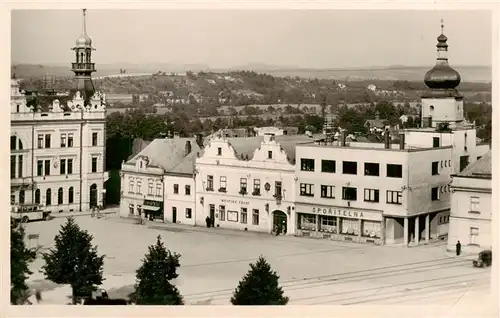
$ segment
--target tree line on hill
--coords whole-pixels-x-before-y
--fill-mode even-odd
[[[47,279],[57,284],[67,284],[71,286],[72,293],[71,298],[73,304],[104,305],[132,304],[143,305],[184,305],[185,301],[179,290],[172,281],[179,276],[178,271],[181,255],[167,249],[160,236],[157,237],[156,244],[149,246],[140,266],[136,272],[136,280],[133,292],[128,295],[128,299],[108,299],[108,297],[97,296],[98,286],[102,284],[105,279],[103,273],[105,255],[99,255],[97,248],[92,242],[94,237],[85,230],[80,228],[70,216],[54,239],[56,246],[40,254],[45,263],[41,271]],[[279,277],[262,255],[255,263],[250,264],[250,269],[236,287],[230,300],[233,305],[286,305],[290,299],[284,295],[282,288],[278,284]],[[29,304],[31,293],[26,281],[32,273],[29,269],[29,264],[37,258],[37,252],[26,248],[24,241],[24,229],[18,225],[11,224],[11,292],[10,303],[16,305]],[[43,300],[41,291],[36,290],[36,298],[38,302]]]

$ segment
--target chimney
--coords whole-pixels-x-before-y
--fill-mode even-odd
[[[399,141],[400,148],[401,150],[405,149],[405,134],[403,133],[401,134],[400,135],[400,143]]]
[[[191,141],[187,140],[185,144],[185,156],[189,155],[191,152]]]
[[[388,129],[386,129],[384,135],[384,141],[385,147],[386,149],[390,149],[391,148],[390,143],[390,134]]]

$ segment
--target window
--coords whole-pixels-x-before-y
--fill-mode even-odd
[[[92,146],[97,146],[98,140],[98,134],[97,132],[93,132],[92,135]]]
[[[353,187],[343,187],[343,194],[342,199],[345,200],[349,200],[356,201],[357,199],[357,189]]]
[[[227,213],[227,221],[236,222],[238,222],[238,212],[236,211],[232,211],[228,210]]]
[[[129,193],[134,193],[134,180],[131,176],[129,179]]]
[[[220,156],[222,155],[222,149],[223,148],[219,147],[217,149],[217,155]]]
[[[174,184],[173,186],[173,190],[174,194],[179,194],[179,186],[178,184]]]
[[[301,159],[301,171],[314,171],[315,160],[313,159],[303,159],[305,158]]]
[[[141,180],[137,180],[137,184],[136,185],[137,189],[136,193],[138,194],[142,194],[141,188],[142,184],[142,181]]]
[[[153,195],[154,185],[153,180],[149,179],[151,180],[148,180],[148,195]]]
[[[439,187],[433,187],[431,190],[431,200],[434,201],[439,200]]]
[[[315,230],[316,228],[316,216],[311,214],[300,214],[300,220],[299,218],[300,223],[299,224],[299,228],[305,230]]]
[[[247,179],[245,178],[240,178],[240,191],[243,192],[247,192]]]
[[[312,184],[301,183],[300,186],[300,195],[303,196],[308,196],[313,197],[314,195],[314,185]]]
[[[335,187],[330,185],[321,185],[321,197],[323,198],[327,198],[334,199],[335,197]]]
[[[247,208],[241,208],[241,217],[240,217],[242,225],[243,224],[247,224]]]
[[[461,156],[460,159],[460,172],[462,171],[468,166],[469,162],[469,156]]]
[[[354,235],[358,235],[360,232],[359,225],[359,221],[356,219],[354,219],[342,218],[341,225],[342,234]]]
[[[58,190],[58,205],[64,204],[63,203],[63,189],[61,186]]]
[[[73,159],[67,159],[67,174],[72,174],[73,172]]]
[[[43,148],[44,135],[42,134],[38,134],[38,139],[37,148]]]
[[[50,206],[51,204],[51,189],[47,189],[46,192],[46,206]]]
[[[207,191],[213,191],[213,177],[212,175],[208,175],[207,178]]]
[[[439,173],[439,162],[432,162],[432,166],[431,171],[432,175],[438,175]]]
[[[159,182],[157,182],[156,187],[156,196],[161,196],[162,190],[162,184]]]
[[[321,169],[322,172],[329,173],[335,173],[336,171],[336,161],[334,160],[322,160]]]
[[[70,204],[74,202],[74,188],[72,187],[70,187],[68,191],[68,203]]]
[[[20,190],[19,195],[19,204],[24,204],[25,202],[25,190]]]
[[[68,133],[68,147],[73,147],[73,133]]]
[[[129,215],[133,215],[134,213],[134,204],[129,204]]]
[[[402,165],[398,164],[387,164],[387,177],[396,178],[402,178]]]
[[[17,139],[16,136],[11,136],[10,143],[10,150],[15,150],[16,148],[16,143]]]
[[[44,161],[45,169],[45,174],[46,176],[50,175],[50,160],[46,160]]]
[[[65,148],[67,145],[67,135],[64,133],[61,134],[61,139],[60,146],[61,148]]]
[[[276,181],[275,184],[275,196],[277,197],[281,197],[282,195],[282,182],[280,181]]]
[[[35,204],[40,204],[41,200],[41,193],[40,189],[36,189],[35,194]]]
[[[16,177],[21,178],[23,177],[23,157],[21,154],[18,158],[18,176]]]
[[[469,212],[475,213],[479,213],[480,212],[479,207],[480,202],[480,198],[476,196],[471,196],[470,199],[470,207]]]
[[[60,174],[63,175],[66,173],[66,159],[60,159]]]
[[[91,170],[92,168],[91,172],[93,173],[97,172],[97,159],[99,158],[95,157],[92,157],[92,163]]]
[[[37,176],[42,176],[43,174],[43,160],[37,160]]]
[[[440,138],[438,137],[433,137],[433,148],[437,148],[440,147]]]
[[[357,162],[347,161],[343,161],[343,168],[342,173],[345,174],[349,174],[356,175],[357,173]]]
[[[221,176],[220,179],[220,190],[226,191],[225,190],[227,189],[226,178],[225,176]]]
[[[475,227],[470,227],[470,235],[473,236],[478,236],[479,234],[479,228]]]
[[[272,151],[268,151],[268,159],[272,159],[273,158],[272,153]]]
[[[365,162],[364,167],[365,170],[364,175],[367,176],[379,176],[379,165],[380,164],[376,163]]]
[[[50,148],[51,146],[51,136],[50,134],[46,134],[45,137],[45,148]]]
[[[254,194],[260,194],[260,179],[254,179],[254,185],[253,183],[254,190]]]
[[[190,185],[185,185],[185,195],[189,195],[191,194],[191,190]]]
[[[220,205],[219,208],[219,217],[220,221],[225,221],[225,207],[224,205]]]
[[[15,178],[16,168],[16,157],[15,155],[11,155],[11,159],[10,164],[11,162],[10,169],[10,178],[13,179]]]
[[[364,201],[369,202],[379,202],[379,190],[377,189],[364,189]]]
[[[365,220],[363,222],[363,231],[362,236],[374,238],[380,238],[381,230],[381,223],[377,221],[373,221]]]
[[[391,204],[402,204],[402,192],[400,191],[395,191],[387,190],[386,195],[386,203]]]
[[[190,208],[186,208],[186,217],[187,219],[191,219],[192,217],[192,209]]]
[[[337,226],[336,217],[330,216],[320,216],[321,222],[320,220],[322,226],[327,226],[332,227]]]
[[[259,210],[257,209],[253,209],[252,212],[252,224],[255,225],[259,225]]]

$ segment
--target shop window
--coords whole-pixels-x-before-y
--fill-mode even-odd
[[[300,186],[300,195],[303,196],[308,196],[313,197],[314,195],[314,185],[312,184],[301,183]]]
[[[395,191],[387,190],[386,193],[386,203],[391,204],[402,204],[402,192],[400,191]]]
[[[431,168],[432,175],[438,175],[439,173],[439,163],[438,161],[436,162],[432,162],[432,170]]]
[[[302,158],[301,161],[301,171],[314,171],[315,160],[313,159]]]
[[[334,199],[335,197],[335,186],[327,185],[321,185],[321,197],[324,198]]]
[[[232,211],[228,210],[227,213],[227,221],[234,222],[238,222],[238,212],[236,211]]]
[[[439,200],[439,187],[433,187],[431,190],[431,200],[434,201]]]
[[[337,218],[332,216],[320,216],[320,230],[321,232],[325,232],[336,233],[337,227]]]
[[[342,192],[343,193],[342,198],[344,200],[349,200],[356,201],[357,199],[357,189],[353,187],[343,187]]]
[[[335,173],[336,171],[336,161],[334,160],[322,160],[321,171],[327,173]]]
[[[343,161],[342,170],[343,168],[342,172],[343,174],[347,174],[356,175],[357,173],[357,162],[347,161]]]
[[[398,164],[387,164],[386,169],[387,167],[387,177],[396,178],[402,178],[402,165]]]
[[[363,223],[362,228],[363,226],[362,236],[366,237],[375,238],[380,238],[381,236],[381,223],[377,221],[375,221],[363,220]]]
[[[305,230],[316,230],[316,215],[308,214],[300,214],[299,225],[300,225],[300,229]]]
[[[359,235],[360,231],[359,226],[359,222],[357,219],[353,219],[343,218],[342,220],[342,224],[341,228],[342,230],[342,234],[351,235]]]
[[[379,176],[379,165],[380,164],[376,163],[365,162],[364,166],[365,170],[364,175],[367,176]]]

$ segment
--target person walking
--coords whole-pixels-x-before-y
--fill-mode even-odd
[[[211,221],[208,215],[206,218],[206,220],[205,218],[207,228],[210,228],[210,225]]]
[[[461,253],[461,244],[459,240],[458,241],[456,245],[456,254],[458,257]]]

